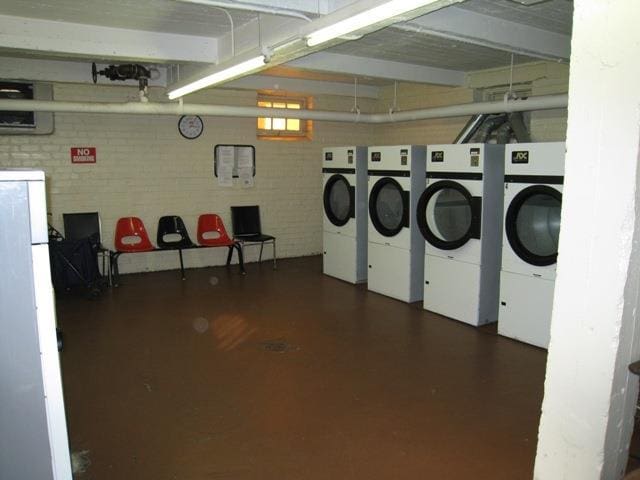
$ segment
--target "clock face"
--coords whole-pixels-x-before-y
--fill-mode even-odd
[[[187,139],[194,139],[198,137],[202,134],[203,128],[203,121],[199,116],[185,115],[180,118],[178,125],[179,131],[182,136]]]

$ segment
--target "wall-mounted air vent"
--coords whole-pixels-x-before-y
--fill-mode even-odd
[[[54,125],[54,117],[53,113],[47,112],[38,112],[4,111],[0,110],[0,135],[33,134],[49,134],[53,133]],[[51,84],[36,82],[28,82],[8,80],[0,80],[0,99],[39,100],[53,100],[53,89]]]

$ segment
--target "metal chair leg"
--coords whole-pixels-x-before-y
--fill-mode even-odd
[[[105,256],[107,257],[108,275],[108,283],[111,288],[113,285],[112,271],[111,260],[111,252],[110,252]]]
[[[259,264],[261,261],[263,252],[264,242],[261,242],[260,247],[261,247],[260,249],[259,260]]]
[[[112,270],[112,274],[113,282],[114,286],[117,287],[119,286],[119,257],[121,253],[122,252],[112,252],[111,257],[110,266]]]
[[[234,249],[234,245],[232,245],[228,247],[228,253],[226,262],[226,266],[229,266],[232,259],[233,249]]]
[[[275,271],[276,267],[276,241],[274,237],[273,244],[273,268]]]
[[[183,258],[182,253],[182,249],[178,249],[179,253],[180,264],[181,274],[182,280],[186,280],[184,272]]]
[[[245,271],[243,254],[242,249],[238,243],[234,246],[236,247],[238,252],[239,264],[242,275],[246,275],[246,271]]]

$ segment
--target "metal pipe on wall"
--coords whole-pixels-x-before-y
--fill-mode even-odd
[[[37,100],[16,100],[0,99],[0,110],[69,113],[159,115],[197,115],[227,117],[266,117],[293,118],[313,120],[375,124],[416,121],[429,119],[465,116],[482,113],[504,113],[565,108],[569,97],[565,94],[531,97],[521,100],[507,100],[464,104],[380,114],[369,114],[331,111],[279,109],[237,106],[175,103],[140,103],[136,102],[116,103],[80,102]]]

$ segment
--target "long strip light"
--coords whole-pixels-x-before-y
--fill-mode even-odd
[[[307,36],[307,45],[311,47],[318,45],[353,32],[382,21],[433,3],[438,0],[391,0],[380,5],[313,32]]]
[[[264,54],[239,63],[238,63],[227,68],[206,76],[200,79],[190,83],[184,86],[171,91],[168,94],[169,99],[175,99],[206,87],[214,85],[244,74],[261,67],[267,62]]]

